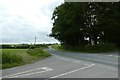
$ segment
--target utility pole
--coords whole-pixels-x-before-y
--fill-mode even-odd
[[[37,37],[35,37],[35,39],[34,46],[36,43]]]

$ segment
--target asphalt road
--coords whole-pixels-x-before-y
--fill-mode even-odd
[[[86,53],[69,52],[65,52],[57,51],[53,49],[46,49],[46,51],[50,52],[53,56],[50,57],[41,61],[38,61],[34,63],[21,66],[13,68],[2,70],[2,77],[5,78],[45,78],[49,79],[56,78],[118,78],[118,57],[117,53],[112,54],[92,54]]]

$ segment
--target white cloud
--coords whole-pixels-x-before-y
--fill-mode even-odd
[[[51,22],[52,13],[55,7],[59,5],[65,1],[62,0],[0,0],[0,31],[2,31],[2,35],[1,33],[0,35],[3,41],[3,43],[17,43],[26,42],[30,43],[33,42],[35,36],[37,36],[37,40],[39,43],[44,42],[57,42],[56,40],[47,36],[49,33],[52,27],[52,20]]]

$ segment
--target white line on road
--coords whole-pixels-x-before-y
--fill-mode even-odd
[[[114,56],[112,55],[107,55],[110,56]]]
[[[80,63],[81,61],[80,60],[76,60],[71,58],[61,57],[57,55],[55,55],[56,58],[66,61],[71,61],[75,63]]]
[[[118,56],[111,55],[107,55],[109,56],[118,57],[120,57],[120,56],[116,55]]]
[[[55,78],[69,74],[77,71],[89,68],[94,66],[96,64],[91,64],[91,65],[78,69],[68,72],[58,75],[51,77],[49,78]]]
[[[16,76],[12,76],[8,78],[13,78],[17,77],[30,75],[35,74],[47,72],[48,71],[40,71],[42,72],[37,72],[26,74]]]
[[[5,76],[1,77],[3,78],[11,78],[23,76],[34,74],[41,73],[53,70],[53,69],[46,67],[41,67],[43,68],[39,68],[26,71],[14,74]],[[36,72],[32,72],[32,71],[41,70],[40,69],[45,71]]]

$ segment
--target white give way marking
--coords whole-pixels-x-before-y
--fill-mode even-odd
[[[4,76],[1,78],[13,78],[23,76],[35,74],[41,73],[53,70],[53,69],[46,67],[41,67],[43,68],[38,68],[26,71],[18,73],[17,73],[10,75]]]

